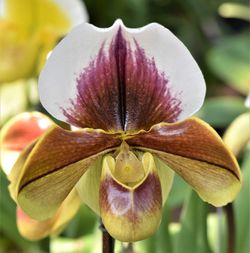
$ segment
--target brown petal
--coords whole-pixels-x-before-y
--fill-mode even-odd
[[[120,144],[120,140],[114,135],[108,134],[102,131],[97,131],[89,129],[85,129],[74,132],[64,130],[57,126],[54,126],[41,137],[33,149],[24,165],[22,177],[18,185],[18,192],[17,201],[21,208],[31,217],[35,219],[46,219],[52,216],[80,178],[85,172],[93,161],[99,156],[111,150],[115,147]]]
[[[162,123],[154,126],[149,132],[142,131],[137,135],[126,141],[131,145],[144,150],[149,149],[165,162],[188,182],[201,196],[205,200],[217,206],[225,204],[234,199],[240,188],[241,177],[239,167],[236,160],[217,134],[208,124],[196,118],[192,118],[182,122],[173,124]]]
[[[102,176],[100,187],[100,208],[102,220],[106,229],[115,238],[121,241],[131,242],[144,239],[154,233],[160,223],[162,207],[162,201],[161,186],[160,182],[152,155],[147,152],[144,156],[144,165],[148,173],[142,182],[133,187],[129,187],[121,183],[114,178],[111,173],[115,165],[114,159],[110,156],[104,157]]]
[[[10,194],[14,201],[16,202],[17,200],[18,190],[18,186],[22,177],[24,170],[24,165],[29,155],[38,141],[39,140],[36,140],[25,148],[19,155],[8,177],[8,178],[10,182],[9,188]]]

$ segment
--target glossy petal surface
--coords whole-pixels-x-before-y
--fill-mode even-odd
[[[201,72],[188,50],[170,31],[156,23],[137,29],[126,28],[119,19],[111,28],[101,29],[88,24],[81,25],[76,28],[56,47],[48,61],[40,77],[39,84],[39,91],[42,104],[51,114],[60,120],[65,121],[79,127],[90,127],[113,131],[134,131],[140,129],[148,129],[154,124],[162,122],[174,122],[190,115],[199,109],[203,102],[205,91],[205,84]]]
[[[99,199],[99,192],[100,182],[102,170],[102,165],[103,157],[100,157],[96,159],[96,160],[83,175],[76,185],[76,189],[81,199],[81,201],[94,211],[96,214],[100,216]]]
[[[161,187],[160,182],[152,155],[148,153],[144,154],[143,162],[144,166],[148,173],[142,182],[134,187],[129,187],[120,183],[113,177],[111,172],[114,168],[114,161],[110,156],[104,157],[102,176],[100,187],[100,205],[101,217],[105,227],[113,237],[121,241],[131,242],[141,240],[151,235],[157,228],[160,222],[161,217],[162,203]]]
[[[5,124],[1,131],[1,149],[9,150],[14,151],[22,151],[26,146],[32,142],[46,131],[53,123],[53,121],[45,115],[41,113],[37,112],[24,112],[14,117],[9,121]]]
[[[162,203],[164,204],[167,200],[169,194],[172,187],[173,182],[175,173],[174,172],[167,164],[160,159],[159,160],[158,156],[153,154],[155,166],[156,166],[158,175],[160,180],[162,193]]]
[[[19,114],[11,119],[4,125],[1,131],[0,141],[1,165],[3,169],[7,176],[10,174],[11,170],[17,159],[21,151],[37,138],[45,132],[53,123],[47,116],[41,113],[37,112],[25,112]]]
[[[81,198],[82,202],[91,208],[96,214],[100,216],[100,212],[99,199],[100,195],[99,191],[101,178],[103,157],[96,160],[90,167],[82,177],[79,181],[76,186],[78,193]],[[157,171],[160,181],[161,187],[162,203],[166,203],[165,202],[171,189],[174,177],[174,171],[171,169],[154,154],[154,160]],[[142,153],[139,155],[142,156]]]
[[[231,124],[227,129],[223,137],[223,139],[225,143],[230,149],[237,158],[238,156],[243,149],[247,146],[247,143],[250,143],[250,112],[247,112],[237,117]]]
[[[143,150],[149,149],[185,179],[199,194],[204,200],[216,206],[224,205],[234,199],[240,188],[241,184],[241,177],[239,168],[235,158],[225,146],[220,138],[210,126],[204,122],[196,118],[192,118],[182,122],[174,124],[167,124],[163,123],[155,126],[148,132],[143,131],[139,134],[131,139],[127,140],[128,144],[135,146]]]
[[[104,132],[85,129],[74,132],[66,131],[56,126],[54,126],[42,136],[32,150],[22,169],[23,173],[18,185],[18,192],[17,201],[21,208],[31,217],[35,219],[46,219],[52,216],[83,174],[84,174],[91,164],[97,157],[119,145],[120,141],[114,135],[106,134]]]

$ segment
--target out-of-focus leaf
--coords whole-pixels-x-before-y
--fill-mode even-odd
[[[7,83],[3,85],[0,86],[0,106],[1,110],[0,115],[0,125],[2,125],[7,119],[16,114],[25,110],[27,104],[26,97],[26,82],[21,80],[13,83]]]
[[[51,252],[54,253],[83,253],[81,252],[88,253],[92,253],[92,251],[94,244],[94,238],[95,237],[92,235],[81,237],[77,239],[66,238],[58,237],[52,239],[51,246]],[[100,250],[101,252],[101,247]]]
[[[242,163],[241,167],[242,171],[243,183],[242,188],[239,194],[234,203],[235,212],[236,218],[236,253],[249,253],[250,251],[250,221],[249,217],[250,211],[250,147],[248,147],[248,148],[244,154]]]
[[[138,252],[143,253],[153,253],[151,252],[157,253],[161,253],[172,252],[172,243],[168,229],[169,221],[170,210],[166,202],[166,204],[163,213],[162,220],[159,228],[155,234],[149,238],[140,242],[136,243],[138,244]]]
[[[71,238],[76,238],[85,235],[92,234],[97,222],[98,222],[98,218],[91,209],[86,206],[87,205],[82,205],[79,210],[78,212],[75,216],[70,222],[67,226],[63,233],[63,236]]]
[[[101,252],[102,246],[102,234],[100,228],[99,229],[100,224],[101,223],[97,222],[93,231],[89,234],[82,236],[79,237],[75,239],[63,237],[56,237],[52,238],[51,243],[51,253],[97,253]],[[116,253],[120,253],[121,251],[121,246],[118,241],[116,244],[115,251]],[[84,232],[84,227],[83,227],[81,223],[82,229]]]
[[[172,207],[172,208],[178,206],[178,205],[182,205],[188,193],[189,193],[190,187],[180,176],[176,175],[174,179],[173,185],[167,200],[165,205]]]
[[[1,191],[0,204],[0,233],[2,238],[7,237],[5,238],[12,242],[12,246],[14,246],[13,243],[18,247],[25,249],[26,252],[32,252],[33,249],[36,252],[40,252],[37,248],[37,243],[33,242],[30,242],[22,238],[17,230],[16,223],[16,206],[12,199],[10,198],[8,190],[8,182],[6,178],[6,177],[0,169],[0,187]]]
[[[208,215],[207,222],[207,233],[209,244],[212,250],[212,252],[226,252],[227,246],[227,224],[225,211],[224,213],[222,206],[221,208],[217,208],[217,212],[211,213]]]
[[[85,3],[90,14],[92,22],[96,25],[101,27],[110,26],[117,17],[120,17],[127,26],[132,26],[136,27],[144,25],[147,23],[148,11],[148,6],[149,4],[147,0],[139,0],[135,1],[131,0],[105,0],[101,1],[97,0],[84,0]],[[105,11],[105,15],[103,15],[104,13]]]
[[[208,64],[213,72],[220,78],[235,89],[245,94],[249,93],[250,85],[249,87],[250,82],[249,59],[249,46],[250,40],[249,33],[245,34],[242,34],[238,36],[228,37],[224,38],[219,42],[217,46],[210,50],[207,57]]]
[[[218,11],[221,16],[225,18],[233,18],[240,19],[248,21],[250,21],[249,8],[250,7],[244,4],[234,3],[224,3],[219,7]]]
[[[181,229],[179,233],[176,238],[174,250],[173,253],[210,253],[211,251],[209,247],[207,236],[207,223],[208,205],[199,198],[197,194],[192,190],[186,201],[182,212],[181,221]]]
[[[237,116],[249,110],[244,106],[244,100],[238,97],[216,97],[214,98],[208,98],[201,109],[197,114],[197,116],[204,120],[208,123],[214,127],[221,128],[225,127],[231,123]]]

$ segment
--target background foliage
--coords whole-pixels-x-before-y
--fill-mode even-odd
[[[203,107],[197,115],[212,125],[222,136],[232,121],[241,114],[248,111],[244,104],[245,97],[250,88],[249,55],[250,43],[249,38],[249,12],[247,1],[228,1],[225,3],[239,4],[245,5],[248,12],[248,21],[244,11],[240,13],[235,10],[230,16],[223,7],[225,1],[221,0],[132,0],[84,0],[92,23],[101,27],[110,26],[116,18],[121,18],[126,26],[133,27],[143,26],[151,22],[157,22],[167,27],[179,37],[189,49],[201,68],[207,83],[207,97]],[[222,253],[227,252],[227,224],[224,210],[214,208],[203,202],[180,178],[176,177],[173,188],[164,210],[164,214],[161,226],[153,237],[135,244],[134,251],[140,253],[209,253],[213,252]],[[101,246],[101,233],[98,228],[99,220],[87,207],[83,206],[77,215],[59,236],[37,242],[31,242],[21,238],[16,228],[15,219],[15,205],[9,196],[7,188],[8,183],[4,174],[0,170],[1,182],[0,215],[0,253],[14,252],[37,253],[50,251],[54,253],[100,252]],[[240,193],[233,205],[236,222],[236,253],[245,253],[250,252],[250,224],[249,220],[250,206],[250,145],[244,147],[238,158],[243,174],[244,184]],[[31,90],[36,89],[36,81],[27,79],[10,86],[6,84],[1,87],[1,105],[4,109],[1,113],[1,124],[14,115],[21,111],[28,110],[42,110],[34,93],[30,91],[28,99],[24,83],[28,83]],[[13,104],[11,97],[13,93],[19,93],[19,99]],[[121,252],[122,245],[117,241],[116,251]]]

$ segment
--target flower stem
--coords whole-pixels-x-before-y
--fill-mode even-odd
[[[101,223],[100,228],[102,232],[102,252],[105,253],[114,253],[114,249],[115,241],[107,231],[104,226],[102,222]]]
[[[126,250],[126,253],[134,253],[133,246],[133,244],[131,243],[129,243]]]
[[[50,237],[48,237],[44,238],[44,239],[40,241],[40,247],[42,251],[42,252],[47,253],[51,252],[50,251]]]
[[[235,229],[236,231],[235,223],[234,212],[232,203],[230,203],[224,207],[225,209],[227,219],[228,229],[228,242],[227,253],[234,253],[235,245]]]

